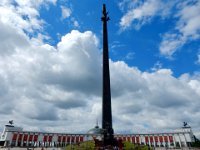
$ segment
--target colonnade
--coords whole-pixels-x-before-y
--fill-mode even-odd
[[[4,146],[23,147],[64,147],[69,144],[73,144],[78,143],[85,141],[92,140],[96,138],[102,138],[102,135],[98,135],[78,134],[67,134],[53,133],[31,132],[23,132],[25,131],[19,132],[11,132],[11,131],[7,133],[7,139],[4,145]],[[170,148],[175,147],[190,147],[192,140],[187,137],[191,138],[190,133],[186,132],[182,132],[180,133],[169,133],[161,134],[163,133],[153,134],[116,134],[114,135],[115,139],[123,141],[127,141],[136,144],[144,145],[148,145],[151,147],[166,147]]]
[[[69,144],[79,143],[84,141],[84,135],[78,134],[57,134],[51,133],[53,134],[43,133],[32,133],[34,132],[29,133],[23,132],[19,133],[13,132],[14,133],[10,132],[12,133],[11,138],[12,136],[11,141],[7,140],[7,141],[5,144],[5,146],[8,145],[15,147],[15,146],[18,147],[64,147]]]
[[[189,141],[186,137],[186,134],[188,137],[189,133],[167,133],[165,134],[138,134],[132,135],[134,134],[126,135],[115,135],[115,138],[118,140],[127,141],[136,144],[145,145],[149,145],[151,147],[166,147],[170,148],[177,147],[190,147],[192,142],[189,138]]]

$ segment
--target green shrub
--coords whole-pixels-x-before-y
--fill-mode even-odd
[[[85,141],[87,142],[83,142],[78,144],[72,144],[67,146],[64,150],[95,150],[95,142],[93,141]],[[133,144],[129,142],[123,142],[123,150],[152,150],[152,148],[148,148],[150,147],[144,145],[144,146],[139,145],[137,144]]]
[[[95,148],[95,142],[93,141],[85,141],[87,142],[83,142],[78,144],[73,144],[69,145],[64,149],[67,150],[94,150]]]
[[[129,142],[125,141],[127,142],[123,142],[124,146],[123,149],[126,150],[151,150],[153,149],[145,145],[143,146],[141,146],[137,144],[133,144]]]

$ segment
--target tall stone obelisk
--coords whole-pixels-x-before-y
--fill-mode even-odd
[[[111,101],[111,97],[110,82],[109,63],[109,59],[108,44],[108,40],[107,25],[107,21],[109,21],[108,13],[106,10],[106,6],[107,5],[103,4],[103,12],[102,10],[103,15],[101,19],[103,23],[103,86],[102,105],[102,120],[103,138],[103,142],[104,146],[111,145],[113,145],[114,139],[114,135],[113,137],[114,132],[112,126],[112,118]]]

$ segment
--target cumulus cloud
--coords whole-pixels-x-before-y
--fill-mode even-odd
[[[15,26],[12,19],[5,21],[3,14],[0,22],[1,40],[0,44],[1,54],[1,60],[0,64],[1,68],[0,74],[1,84],[1,117],[5,124],[7,119],[15,118],[19,122],[26,120],[24,124],[27,127],[31,120],[47,122],[51,121],[50,125],[53,126],[55,120],[64,120],[72,119],[76,113],[71,113],[77,109],[77,117],[80,117],[82,113],[88,105],[89,100],[100,95],[100,89],[101,85],[100,83],[101,77],[100,70],[101,66],[98,48],[98,39],[93,33],[89,31],[82,33],[78,31],[73,31],[62,37],[60,42],[54,47],[48,44],[43,43],[39,36],[37,37],[31,38],[23,32],[26,28],[23,26]],[[26,22],[26,18],[19,14],[18,17]],[[7,6],[2,6],[1,8],[14,6],[6,2]],[[26,6],[26,3],[19,2],[18,7],[22,5]],[[31,124],[29,128],[34,128]],[[36,19],[40,22],[39,18]],[[33,28],[32,28],[34,30],[38,30]],[[67,124],[71,122],[70,120]]]
[[[6,22],[1,19],[0,26],[1,35],[0,36],[0,96],[0,119],[0,129],[10,119],[14,119],[17,125],[23,126],[27,130],[42,130],[54,132],[85,132],[95,125],[96,118],[101,118],[101,87],[102,75],[101,57],[98,39],[95,34],[90,31],[81,32],[74,30],[62,36],[61,40],[54,46],[47,44],[36,38],[31,38],[18,27],[11,23],[13,21]],[[199,100],[200,96],[200,76],[198,73],[194,75],[184,74],[178,78],[174,77],[171,69],[159,68],[151,72],[144,72],[135,67],[131,67],[122,61],[114,62],[110,59],[111,82],[114,129],[116,133],[127,131],[127,132],[148,131],[154,130],[159,131],[166,129],[174,129],[180,126],[183,121],[188,121],[193,128],[195,133],[199,128],[199,119],[200,112],[199,110],[200,104]]]
[[[71,26],[72,24],[74,28],[79,28],[79,23],[76,18],[72,16],[72,9],[64,6],[61,6],[61,20],[64,20],[68,18]]]
[[[174,33],[167,33],[162,37],[162,41],[159,47],[160,51],[161,54],[169,58],[171,58],[174,53],[185,44],[186,40],[185,38],[178,34],[178,35]]]
[[[145,24],[149,22],[156,16],[165,16],[168,12],[168,5],[165,6],[160,0],[147,0],[142,3],[141,1],[129,1],[127,5],[128,5],[128,12],[126,12],[123,16],[120,21],[120,26],[122,30],[124,30],[128,28],[133,27],[138,30],[139,29]],[[119,7],[122,9],[127,2],[128,1],[124,1],[120,3],[119,2]]]
[[[72,12],[71,9],[63,6],[61,6],[62,14],[61,19],[65,19],[69,17],[70,16]]]
[[[2,56],[9,55],[15,53],[20,46],[25,47],[29,46],[28,38],[22,33],[19,32],[21,31],[16,31],[14,27],[5,24],[0,21],[0,27],[1,25],[0,29],[1,35],[0,34],[1,44],[1,53],[0,55]]]
[[[181,47],[186,43],[197,39],[200,37],[200,24],[198,20],[200,19],[199,11],[200,9],[200,2],[198,1],[192,2],[191,4],[191,1],[186,1],[188,2],[181,2],[178,4],[177,5],[177,12],[175,15],[176,19],[177,17],[177,22],[175,27],[170,33],[164,34],[162,41],[160,45],[160,50],[161,54],[165,56],[170,57]]]
[[[200,2],[198,1],[195,2],[191,4],[188,2],[189,3],[184,3],[179,6],[180,11],[178,12],[177,17],[179,17],[180,18],[177,23],[177,27],[176,27],[179,31],[179,32],[183,34],[183,36],[188,37],[188,36],[192,38],[193,39],[199,38],[199,36],[200,24],[198,20],[200,19],[199,11],[200,7]]]
[[[73,31],[65,35],[57,45],[56,49],[47,44],[38,46],[33,44],[31,40],[24,39],[24,34],[17,34],[17,40],[21,39],[23,42],[19,43],[17,42],[13,42],[15,45],[10,48],[14,47],[18,50],[3,56],[0,63],[1,67],[1,81],[2,79],[1,87],[2,91],[1,95],[2,99],[1,100],[3,105],[0,106],[2,111],[1,116],[8,113],[10,117],[17,116],[18,119],[20,115],[28,119],[54,121],[59,119],[62,120],[75,117],[75,113],[71,113],[72,110],[80,109],[77,113],[77,117],[82,116],[79,112],[84,110],[89,106],[88,102],[95,97],[100,96],[101,78],[100,70],[101,70],[100,56],[98,48],[98,40],[94,34],[89,31],[82,33],[78,31]],[[9,41],[9,37],[5,35],[5,41]],[[1,44],[1,48],[3,48],[3,44]],[[60,113],[66,114],[62,116]],[[26,43],[23,46],[22,43]]]
[[[193,122],[196,118],[192,116],[191,112],[196,111],[196,106],[199,105],[198,99],[199,97],[199,93],[197,89],[191,87],[191,83],[192,77],[188,77],[188,81],[180,79],[183,77],[177,78],[173,77],[172,71],[168,69],[159,69],[156,71],[151,73],[147,72],[142,72],[135,68],[131,68],[126,65],[122,62],[115,63],[111,65],[115,65],[118,70],[124,70],[117,73],[127,76],[124,79],[120,76],[115,76],[116,70],[111,69],[111,74],[113,93],[117,93],[118,95],[113,95],[113,109],[117,122],[122,122],[126,124],[120,128],[116,122],[116,128],[121,131],[123,131],[123,128],[127,128],[131,125],[133,125],[132,132],[134,132],[136,127],[138,129],[137,125],[143,125],[142,129],[145,131],[152,130],[163,130],[167,128],[173,129],[177,127],[179,124],[185,120],[188,120],[188,122]],[[199,84],[199,81],[195,76],[193,86]],[[117,90],[115,84],[120,85],[120,86]],[[145,127],[145,124],[148,124],[148,127]],[[127,73],[128,69],[131,72]],[[129,77],[132,77],[131,81]],[[124,83],[120,83],[121,80]],[[190,107],[187,106],[190,104]],[[197,115],[199,114],[195,113]]]
[[[122,31],[132,28],[138,30],[144,25],[152,21],[156,17],[160,17],[160,19],[165,19],[168,17],[175,19],[175,24],[173,28],[162,35],[162,39],[159,48],[160,54],[168,58],[172,58],[173,54],[178,50],[184,45],[189,42],[199,39],[200,35],[200,22],[199,24],[200,16],[200,2],[195,0],[182,1],[178,0],[174,1],[154,0],[146,0],[142,2],[135,0],[133,1],[125,0],[121,2],[120,1],[119,6],[123,13],[124,14],[121,19],[119,24]],[[128,10],[127,12],[124,10]]]
[[[44,21],[40,19],[38,19],[39,17],[39,12],[38,10],[40,6],[49,4],[50,3],[55,4],[56,2],[56,0],[50,1],[52,0],[42,0],[38,1],[26,0],[28,1],[18,0],[14,1],[10,0],[3,0],[0,5],[0,9],[1,13],[0,16],[0,20],[4,23],[11,25],[17,28],[17,29],[24,30],[29,33],[32,33],[38,30],[41,30],[44,23]]]

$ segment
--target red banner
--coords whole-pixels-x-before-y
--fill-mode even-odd
[[[12,139],[12,141],[16,141],[18,134],[14,133]]]
[[[155,136],[154,137],[155,142],[158,142],[158,138],[159,137]]]
[[[61,136],[58,136],[58,142],[61,142]]]
[[[80,142],[79,141],[79,136],[76,136],[76,143]]]
[[[83,136],[80,136],[80,142],[83,142]]]
[[[38,135],[34,135],[34,142],[37,142],[38,138]]]
[[[70,136],[67,136],[67,143],[70,143]]]
[[[51,134],[48,138],[48,142],[52,142],[52,136]]]
[[[43,142],[47,142],[47,135],[44,135],[43,140]]]
[[[145,142],[148,143],[149,141],[148,137],[146,135],[145,140]]]
[[[150,142],[153,143],[153,137],[151,135],[150,139]]]
[[[19,137],[18,141],[22,141],[22,138],[23,134],[20,134]]]
[[[75,137],[73,135],[72,138],[71,142],[74,143],[74,141]]]
[[[28,137],[28,134],[24,134],[24,136],[23,141],[27,141]]]
[[[66,142],[66,136],[63,136],[62,142]]]
[[[169,136],[170,143],[171,142],[173,142],[173,136]]]
[[[28,141],[32,141],[33,139],[33,135],[29,135],[29,137]]]
[[[168,137],[166,136],[164,136],[164,141],[167,142],[168,142]]]
[[[132,143],[135,143],[135,137],[133,135],[132,139]]]
[[[163,142],[163,137],[161,136],[159,136],[159,141],[162,142]]]

